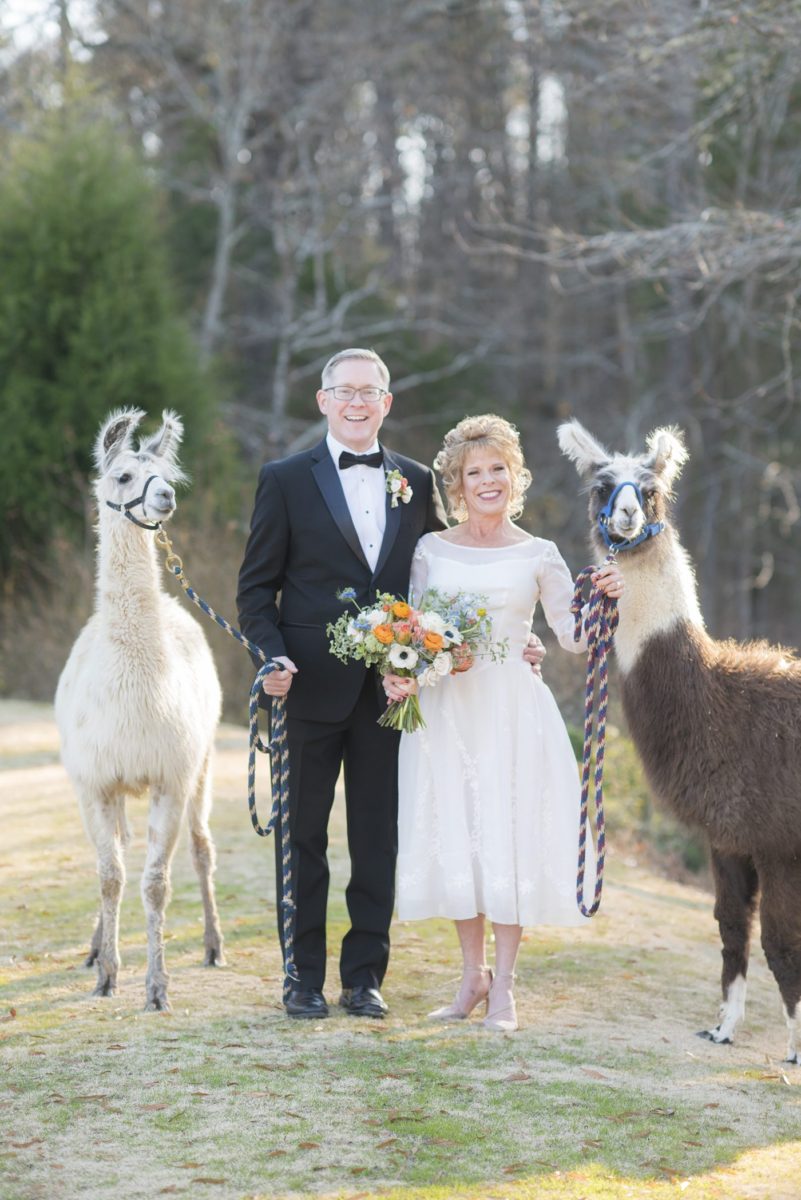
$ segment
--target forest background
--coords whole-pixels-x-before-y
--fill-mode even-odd
[[[179,409],[186,423],[191,486],[170,529],[197,589],[230,616],[259,463],[314,445],[325,430],[314,401],[321,365],[348,344],[373,346],[390,364],[396,400],[384,431],[391,446],[430,463],[445,431],[465,413],[497,410],[517,423],[535,479],[522,524],[558,543],[574,572],[587,562],[584,502],[554,440],[557,421],[574,414],[612,448],[639,447],[651,427],[675,423],[685,430],[691,454],[676,506],[682,536],[697,565],[703,610],[712,633],[798,643],[800,428],[797,374],[801,243],[801,8],[793,2],[512,0],[9,0],[0,10],[0,263],[0,393],[3,451],[0,463],[1,694],[48,700],[75,633],[91,609],[93,568],[92,439],[103,415],[117,405]],[[210,631],[232,717],[243,712],[251,665],[234,644]],[[578,718],[583,681],[575,660],[552,649],[545,672],[570,718]]]

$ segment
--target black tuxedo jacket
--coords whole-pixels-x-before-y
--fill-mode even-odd
[[[446,528],[447,521],[432,471],[415,461],[382,448],[387,472],[397,469],[407,478],[413,494],[410,501],[392,506],[387,493],[385,532],[375,570],[371,569],[364,556],[326,439],[313,449],[261,467],[249,538],[240,572],[237,600],[240,626],[245,635],[270,657],[286,655],[299,667],[286,701],[289,717],[320,722],[341,722],[351,713],[364,682],[365,667],[360,663],[343,664],[329,652],[326,625],[336,620],[348,606],[336,594],[341,588],[354,587],[359,605],[371,604],[378,592],[407,594],[412,556],[418,539],[426,532]]]

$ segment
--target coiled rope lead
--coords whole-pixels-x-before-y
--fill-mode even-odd
[[[248,805],[253,829],[262,838],[277,830],[281,845],[281,921],[284,974],[283,995],[285,1001],[291,989],[300,983],[294,963],[294,940],[295,906],[292,889],[289,807],[289,757],[287,741],[286,704],[284,697],[272,697],[269,744],[263,743],[259,731],[259,702],[264,678],[274,670],[281,668],[281,664],[267,658],[266,654],[240,631],[212,609],[195,591],[184,574],[182,560],[173,550],[171,542],[164,528],[159,528],[155,537],[156,544],[165,551],[165,567],[179,582],[189,599],[231,636],[262,661],[251,688],[249,711]],[[272,794],[272,809],[268,823],[264,827],[259,823],[255,798],[256,750],[270,755]]]
[[[579,911],[587,918],[598,912],[601,900],[605,857],[605,827],[603,803],[603,775],[608,699],[608,655],[618,623],[617,601],[607,596],[594,585],[590,593],[586,617],[583,623],[587,638],[588,653],[584,716],[584,737],[578,863],[576,892]],[[593,745],[593,714],[597,680],[597,708],[594,786],[595,825],[597,862],[594,900],[590,908],[586,906],[584,895],[590,776]],[[574,640],[579,641],[582,634],[583,590],[586,583],[599,568],[593,565],[582,570],[576,578],[571,608],[575,621]],[[610,552],[602,565],[615,562],[615,552]]]

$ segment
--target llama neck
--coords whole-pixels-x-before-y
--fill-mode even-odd
[[[113,631],[117,640],[140,640],[145,637],[151,640],[160,627],[160,611],[163,594],[159,584],[158,569],[152,532],[140,528],[116,515],[101,509],[99,524],[100,535],[98,554],[97,589],[97,607],[101,617]]]
[[[625,591],[619,605],[620,624],[614,640],[618,665],[624,674],[631,670],[646,642],[655,635],[666,632],[682,621],[702,629],[704,625],[698,601],[694,571],[688,556],[672,528],[668,527],[642,551],[628,558],[623,553],[618,561],[625,580]]]

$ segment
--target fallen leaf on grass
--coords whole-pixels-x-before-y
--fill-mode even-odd
[[[531,1075],[521,1070],[520,1071],[516,1071],[505,1077],[504,1076],[503,1082],[523,1082],[528,1081],[532,1078]]]
[[[581,1067],[581,1071],[592,1078],[603,1080],[608,1080],[609,1077],[596,1069]]]
[[[363,1166],[349,1168],[352,1175],[359,1175],[366,1172],[368,1168]]]
[[[185,1162],[178,1165],[180,1169],[200,1169],[204,1164],[197,1162]]]
[[[675,1110],[671,1108],[662,1108],[659,1107],[648,1110],[650,1115],[658,1116],[671,1117],[675,1115]]]
[[[520,1171],[526,1169],[527,1164],[523,1163],[514,1163],[502,1168],[503,1172],[507,1174],[512,1174]]]
[[[41,1144],[44,1140],[36,1137],[25,1142],[11,1142],[11,1146],[15,1148],[28,1148],[34,1145]]]
[[[280,1149],[276,1149],[268,1152],[267,1157],[273,1157],[286,1155],[287,1151]]]
[[[195,1090],[189,1093],[191,1096],[205,1097],[211,1094],[207,1091],[199,1090]]]
[[[46,1051],[41,1050],[33,1049],[29,1051],[29,1055],[44,1056]]]
[[[383,1149],[388,1147],[391,1145],[398,1143],[399,1139],[396,1137],[391,1137],[379,1143],[376,1148],[379,1149]]]
[[[197,1177],[192,1180],[192,1183],[201,1184],[213,1184],[220,1185],[224,1184],[228,1181],[224,1178],[208,1177]]]
[[[306,1141],[298,1143],[298,1147],[302,1149],[311,1149],[320,1147],[320,1143],[312,1141]]]
[[[140,1105],[139,1108],[143,1111],[157,1111],[164,1110],[170,1106],[166,1103],[149,1103],[151,1104]]]

